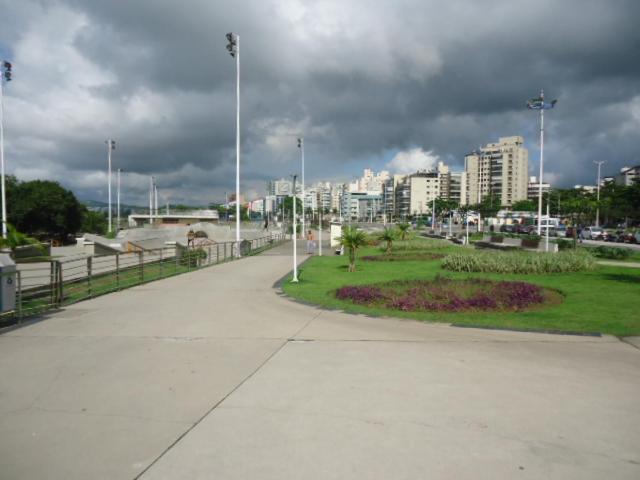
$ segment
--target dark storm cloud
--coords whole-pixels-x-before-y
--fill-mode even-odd
[[[266,179],[293,173],[298,152],[293,137],[304,132],[308,145],[307,179],[351,177],[369,160],[373,168],[383,168],[385,154],[419,147],[460,166],[464,153],[501,136],[524,134],[529,148],[532,173],[537,169],[537,115],[523,106],[543,86],[548,96],[559,99],[558,107],[547,116],[547,170],[560,184],[593,183],[592,160],[606,159],[610,173],[627,164],[640,162],[636,153],[640,132],[640,64],[633,60],[640,49],[640,34],[634,22],[640,17],[640,4],[633,1],[471,1],[429,2],[417,0],[361,2],[281,0],[240,2],[98,1],[0,3],[1,9],[13,18],[11,31],[0,33],[0,51],[14,53],[20,74],[8,95],[8,151],[15,160],[13,170],[25,176],[51,175],[90,197],[100,194],[104,167],[103,137],[111,135],[119,141],[117,157],[130,174],[132,200],[144,197],[147,175],[156,174],[171,197],[203,203],[233,188],[235,128],[234,63],[225,50],[224,34],[231,29],[241,34],[243,175],[244,190],[261,193]]]

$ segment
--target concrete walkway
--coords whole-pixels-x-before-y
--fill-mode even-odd
[[[0,479],[425,479],[640,479],[640,349],[616,339],[460,329],[443,325],[348,315],[297,304],[273,292],[273,283],[290,270],[290,244],[260,255],[152,283],[71,306],[45,320],[0,336]]]

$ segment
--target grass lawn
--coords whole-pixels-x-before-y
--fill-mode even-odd
[[[386,262],[357,260],[357,272],[347,273],[348,257],[324,256],[313,257],[302,266],[298,284],[284,282],[283,287],[284,292],[295,299],[331,308],[380,316],[391,316],[429,321],[508,328],[557,330],[566,332],[603,333],[621,336],[640,335],[640,269],[600,266],[596,270],[588,272],[532,275],[528,274],[455,273],[442,269],[440,259]],[[496,280],[521,280],[558,290],[565,297],[562,303],[525,312],[468,312],[462,313],[408,312],[363,306],[335,298],[335,290],[341,286],[369,284],[399,279],[433,279],[438,274],[456,279],[481,278]],[[382,254],[381,249],[368,246],[360,251],[359,256]],[[425,249],[434,253],[445,253],[466,247],[452,246],[442,249]]]

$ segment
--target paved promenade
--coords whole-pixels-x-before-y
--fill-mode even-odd
[[[617,339],[488,331],[351,315],[304,306],[277,295],[272,284],[291,269],[290,244],[257,256],[162,280],[74,305],[39,322],[0,335],[0,479],[349,479],[640,479],[640,349]]]

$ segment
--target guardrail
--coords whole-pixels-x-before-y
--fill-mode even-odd
[[[3,272],[0,279],[4,284],[6,276],[11,276],[16,286],[15,309],[0,315],[0,326],[20,322],[23,318],[108,293],[128,288],[137,285],[204,268],[238,258],[236,242],[211,243],[205,244],[191,244],[187,246],[179,244],[156,249],[139,249],[133,252],[126,252],[109,255],[84,255],[57,260],[35,263],[18,264],[17,272]],[[270,236],[240,242],[240,258],[257,254],[281,243],[289,237],[283,234],[274,234]]]

